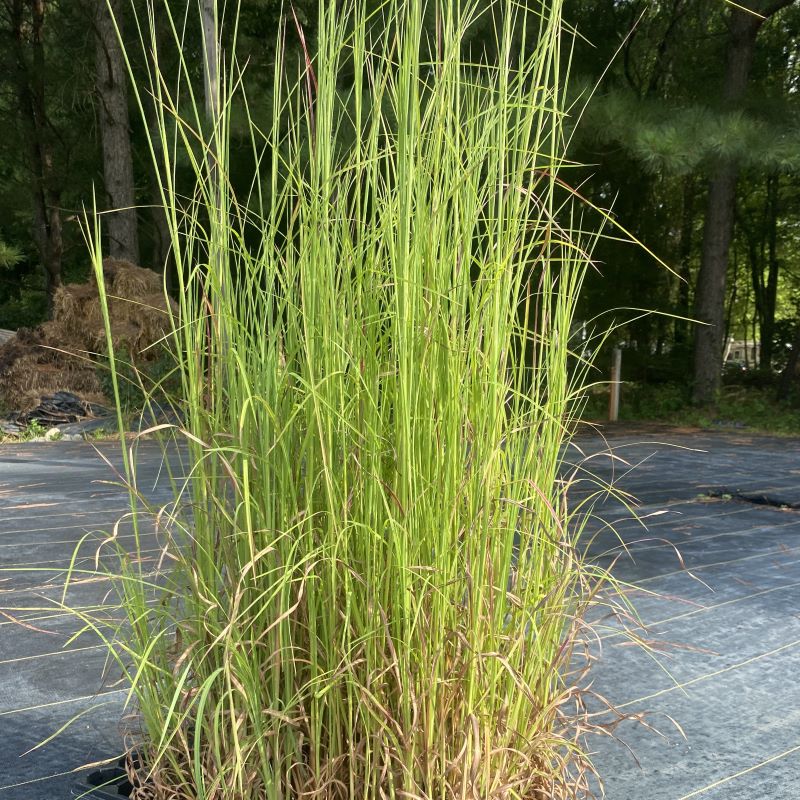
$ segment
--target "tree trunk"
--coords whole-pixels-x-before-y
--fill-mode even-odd
[[[217,0],[202,0],[201,12],[204,44],[204,66],[205,110],[210,128],[208,163],[208,190],[212,199],[209,224],[209,265],[216,274],[220,305],[226,305],[229,297],[229,277],[226,273],[228,267],[220,241],[225,235],[225,218],[227,211],[223,207],[223,194],[220,161],[223,154],[221,149],[220,64],[220,50]],[[224,354],[228,348],[228,340],[225,328],[220,327],[220,347]],[[211,380],[223,381],[222,364],[221,359],[218,363],[218,372]]]
[[[156,271],[163,272],[168,290],[173,290],[175,282],[175,267],[172,255],[172,234],[162,186],[162,172],[166,169],[161,135],[159,125],[160,116],[159,99],[151,96],[145,107],[146,120],[153,149],[153,158],[148,171],[148,179],[151,198],[151,216],[153,235],[152,239],[151,264]],[[158,23],[155,27],[154,50],[149,68],[158,73],[161,80],[166,80],[163,72],[164,66],[160,61],[164,53],[168,52],[174,44],[168,26]],[[171,87],[169,91],[176,91],[176,87]]]
[[[774,352],[775,319],[778,287],[779,263],[777,256],[777,225],[779,210],[779,177],[776,173],[769,176],[767,183],[767,208],[766,221],[767,229],[766,233],[767,241],[767,279],[764,287],[762,315],[760,329],[760,342],[759,361],[761,369],[771,369]]]
[[[678,260],[679,272],[677,306],[676,312],[678,316],[674,322],[674,337],[676,345],[682,345],[687,342],[688,325],[687,320],[690,315],[690,296],[691,260],[695,214],[695,184],[692,176],[687,176],[683,181],[682,219],[678,251]]]
[[[45,0],[27,0],[31,15],[29,25],[25,17],[25,0],[13,0],[10,6],[12,44],[15,58],[15,81],[21,121],[27,146],[29,167],[31,171],[31,196],[33,208],[33,235],[44,271],[48,308],[51,314],[55,292],[61,284],[61,267],[63,248],[60,209],[61,188],[55,172],[49,124],[46,117],[45,94],[45,57],[42,37],[45,17]]]
[[[753,317],[758,320],[759,330],[763,329],[764,321],[764,310],[765,292],[763,278],[763,247],[759,248],[757,238],[758,234],[742,224],[747,242],[748,259],[750,267],[751,286],[753,291],[755,312]],[[763,239],[763,226],[761,233]]]
[[[119,0],[97,0],[96,15],[96,83],[99,102],[99,113],[102,144],[104,182],[110,214],[105,214],[109,256],[125,260],[139,264],[138,228],[129,121],[126,66],[114,22],[120,27],[122,23],[123,3]]]
[[[216,0],[202,0],[201,12],[204,46],[204,90],[206,115],[212,123],[216,123],[219,113],[219,45],[217,37],[216,14]]]
[[[152,194],[153,200],[150,207],[153,233],[151,264],[154,270],[162,273],[166,276],[168,288],[172,288],[172,280],[171,275],[172,271],[171,262],[172,243],[170,226],[163,207],[160,191],[155,183],[159,179],[156,175],[152,180]]]
[[[693,401],[698,405],[709,405],[716,401],[721,383],[725,291],[729,249],[733,233],[735,196],[738,172],[738,165],[730,159],[721,159],[712,170],[709,182],[700,271],[697,284],[695,314],[699,322],[695,335]],[[777,0],[756,14],[739,7],[732,7],[730,14],[730,25],[722,96],[725,108],[733,110],[740,105],[745,93],[752,63],[757,35],[764,21],[785,6],[791,4],[792,0]]]
[[[797,377],[798,367],[800,364],[800,320],[799,318],[793,337],[792,346],[787,364],[782,372],[778,390],[778,400],[788,400]]]
[[[725,315],[726,282],[729,249],[733,231],[734,206],[737,171],[735,164],[727,162],[715,170],[709,185],[702,249],[702,259],[696,293],[695,316],[703,325],[698,327],[695,334],[694,365],[694,402],[699,405],[707,405],[715,401],[720,388]]]
[[[738,297],[739,285],[739,261],[735,243],[733,249],[733,277],[731,288],[729,292],[722,342],[722,352],[721,356],[723,360],[727,351],[727,344],[731,338],[733,314],[734,309]],[[746,289],[743,321],[743,326],[746,332],[747,326],[747,319],[750,297],[750,292]],[[745,284],[747,288],[747,282]]]
[[[152,200],[150,206],[153,233],[151,263],[153,269],[164,274],[168,291],[174,289],[174,266],[172,256],[172,234],[164,203],[160,182],[161,181],[159,168],[154,163],[149,170],[149,178],[150,190]],[[151,110],[149,121],[150,135],[156,157],[160,163],[163,158],[161,139],[157,131],[158,122],[155,117],[155,113]]]

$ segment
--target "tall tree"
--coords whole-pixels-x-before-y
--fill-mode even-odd
[[[725,315],[726,282],[729,251],[733,233],[738,164],[734,158],[722,157],[714,166],[709,177],[701,263],[695,299],[695,313],[698,320],[704,324],[697,327],[695,334],[693,401],[699,405],[707,405],[714,402],[720,389]],[[723,77],[722,96],[724,106],[729,110],[740,108],[747,88],[758,34],[766,20],[794,1],[792,0],[772,0],[772,2],[762,2],[749,9],[734,5],[729,12],[729,29],[725,72]]]
[[[128,105],[127,71],[116,27],[122,28],[124,3],[120,0],[96,0],[95,26],[96,30],[96,79],[102,146],[104,183],[110,212],[105,216],[109,255],[139,264],[139,239]]]
[[[613,0],[566,0],[571,17],[594,47],[578,42],[570,58],[580,86],[591,87],[599,74],[604,75],[573,138],[573,160],[588,165],[583,191],[599,205],[612,207],[616,219],[681,274],[667,286],[641,280],[651,267],[644,255],[610,238],[599,242],[595,254],[603,270],[588,276],[583,311],[589,319],[610,308],[629,305],[676,313],[673,330],[660,331],[654,346],[639,334],[639,321],[625,326],[626,346],[653,362],[660,375],[690,384],[692,350],[695,329],[682,320],[695,316],[693,297],[701,262],[709,182],[723,162],[735,164],[738,218],[755,230],[763,278],[767,329],[770,322],[769,302],[777,289],[775,320],[779,331],[788,310],[784,297],[794,282],[786,252],[793,240],[789,194],[795,183],[781,177],[800,170],[798,43],[800,39],[800,3],[760,22],[745,94],[736,103],[722,102],[732,30],[731,4],[659,0],[646,3],[620,3]],[[770,174],[780,181],[779,205],[769,213],[776,226],[761,224],[765,182]],[[754,294],[738,288],[731,333],[743,337],[743,303],[753,305]],[[657,363],[662,332],[668,336],[662,350],[670,359]],[[766,231],[774,231],[771,262]],[[769,268],[781,264],[777,285]],[[730,275],[723,290],[733,295]],[[710,369],[719,370],[722,353]]]
[[[61,272],[63,249],[61,211],[60,207],[61,185],[55,169],[52,142],[53,129],[47,116],[45,99],[46,67],[44,44],[44,28],[46,12],[46,0],[11,0],[9,12],[11,42],[14,54],[16,95],[27,149],[28,164],[31,174],[30,186],[33,209],[33,235],[45,275],[48,308],[52,309],[54,295],[61,282]]]
[[[740,198],[737,204],[737,227],[745,244],[749,263],[759,340],[759,365],[763,370],[772,368],[778,293],[778,286],[781,261],[778,256],[778,239],[777,230],[781,212],[780,203],[780,175],[774,172],[768,174],[763,184],[754,184],[760,191],[751,193],[756,195],[757,207],[748,215],[745,201],[750,197]]]

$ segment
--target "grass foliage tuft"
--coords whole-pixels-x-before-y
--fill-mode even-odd
[[[141,729],[134,743],[158,798],[560,798],[579,793],[585,764],[573,715],[581,705],[569,673],[578,622],[596,582],[576,554],[582,519],[568,508],[561,468],[582,373],[570,376],[569,334],[588,256],[563,178],[564,62],[559,0],[526,12],[516,3],[389,1],[320,3],[318,34],[297,60],[284,43],[296,33],[291,15],[279,36],[270,126],[249,125],[256,174],[249,192],[236,196],[226,173],[232,108],[251,112],[234,59],[223,71],[219,117],[210,126],[189,79],[194,66],[184,62],[178,83],[159,73],[157,37],[146,15],[139,18],[143,49],[153,59],[150,86],[137,88],[141,108],[155,100],[152,148],[170,221],[181,301],[172,332],[184,424],[174,432],[187,456],[188,480],[175,475],[175,502],[155,515],[160,554],[154,562],[135,484],[135,458],[126,450],[137,544],[132,554],[120,549],[115,567],[125,624],[85,618],[105,638],[129,680]],[[489,20],[496,25],[496,53],[469,53],[469,33]],[[176,184],[177,161],[194,165],[192,191]],[[179,46],[185,21],[169,17]],[[102,261],[95,229],[97,276],[102,286]],[[436,37],[425,39],[431,15]]]

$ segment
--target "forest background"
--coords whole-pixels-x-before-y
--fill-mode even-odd
[[[777,403],[798,421],[800,333],[800,3],[789,0],[747,0],[748,8],[715,0],[565,0],[565,21],[577,31],[574,47],[566,50],[571,76],[571,161],[563,176],[586,201],[585,227],[606,226],[581,301],[582,326],[575,333],[575,351],[595,347],[593,333],[614,326],[597,361],[602,371],[612,347],[623,348],[627,413],[654,416],[718,405],[731,385],[740,407],[743,391],[760,393],[756,413],[771,419]],[[129,0],[0,0],[0,329],[31,327],[47,318],[58,285],[89,280],[90,265],[79,223],[96,190],[100,209],[123,209],[103,217],[106,253],[161,272],[172,287],[169,235],[143,123],[132,105],[129,78],[109,6],[131,53],[142,54],[129,65],[135,76],[147,70]],[[271,111],[276,32],[288,14],[287,40],[298,60],[315,35],[317,0],[296,0],[290,8],[278,0],[242,0],[235,54],[230,48],[232,2],[223,14],[222,56],[241,65],[251,107],[234,109],[230,177],[234,187],[248,192],[255,167],[247,114],[266,129]],[[204,4],[172,2],[173,22],[158,1],[135,0],[140,12],[151,6],[164,43],[155,42],[162,65],[173,57],[171,24],[182,26],[182,10],[194,23]],[[196,67],[196,92],[202,93],[204,52],[200,25],[188,24],[183,56]],[[486,13],[469,46],[478,55],[491,47],[497,12],[488,0]],[[354,76],[340,75],[341,92],[348,92]],[[428,35],[437,35],[432,15]],[[632,245],[631,235],[647,247]]]

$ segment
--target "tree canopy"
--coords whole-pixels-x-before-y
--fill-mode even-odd
[[[800,4],[787,0],[749,0],[749,5],[668,0],[565,0],[571,85],[572,185],[589,202],[586,224],[605,227],[595,254],[596,265],[582,298],[583,316],[594,324],[623,323],[608,341],[628,348],[627,368],[654,379],[694,373],[695,400],[711,403],[718,388],[726,342],[731,338],[758,342],[760,368],[781,371],[797,352],[800,333],[800,194],[795,177],[800,165]],[[144,128],[131,90],[129,70],[146,107],[152,100],[144,83],[146,60],[157,52],[165,75],[178,77],[178,55],[170,45],[174,30],[184,35],[182,53],[196,96],[203,94],[204,48],[198,14],[212,0],[182,0],[167,7],[158,0],[0,0],[0,125],[0,329],[34,325],[48,316],[48,302],[59,283],[88,279],[88,261],[79,221],[95,195],[100,210],[121,209],[104,215],[107,252],[170,275],[169,240]],[[318,5],[310,0],[242,0],[234,53],[230,20],[222,19],[222,56],[242,70],[250,104],[235,111],[230,176],[246,192],[253,169],[253,149],[245,134],[246,114],[257,121],[270,115],[276,35],[281,28],[298,60],[314,37]],[[138,46],[137,14],[154,13],[164,41]],[[475,59],[490,46],[498,5],[486,0],[482,12],[486,37],[470,43]],[[126,63],[116,42],[120,34],[133,58]],[[341,74],[341,90],[347,92],[354,76]],[[430,18],[428,36],[436,37],[436,19]],[[219,14],[230,14],[234,4],[219,5]],[[242,134],[237,141],[236,114],[242,118]],[[628,232],[648,249],[630,244]]]

